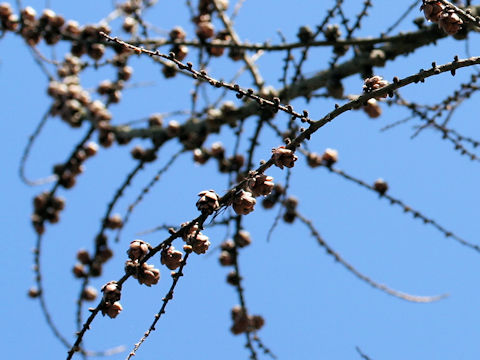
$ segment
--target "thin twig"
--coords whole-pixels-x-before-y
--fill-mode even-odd
[[[133,349],[127,356],[126,360],[128,360],[135,356],[137,351],[143,343],[154,330],[157,323],[165,312],[166,307],[169,301],[173,299],[174,291],[181,276],[183,276],[183,270],[187,262],[188,257],[190,253],[186,253],[177,273],[172,273],[172,277],[173,279],[172,284],[169,290],[166,295],[162,300],[162,305],[159,311],[155,315],[154,320],[147,331],[144,334],[138,343],[135,344]]]
[[[357,345],[355,348],[356,350],[363,360],[372,360],[371,358],[364,353],[362,351]]]
[[[480,246],[469,242],[459,237],[459,236],[445,228],[436,221],[430,218],[418,211],[414,209],[407,205],[399,199],[395,198],[387,193],[380,195],[381,198],[385,198],[387,200],[393,205],[397,205],[402,208],[405,213],[411,213],[413,217],[423,221],[424,224],[427,224],[432,226],[442,233],[446,238],[450,237],[459,243],[472,249],[480,252]],[[370,190],[378,194],[378,193],[373,186],[351,175],[346,173],[342,170],[332,167],[324,167],[329,171],[338,175],[361,186]]]
[[[237,45],[241,43],[240,39],[238,35],[232,25],[231,21],[220,6],[218,5],[217,0],[213,0],[212,2],[214,5],[218,15],[232,39],[232,42]],[[260,91],[263,87],[264,81],[260,73],[258,68],[248,56],[245,52],[243,55],[243,59],[253,78],[253,79],[256,86]]]
[[[426,303],[437,301],[449,296],[445,294],[433,296],[418,296],[409,294],[392,289],[385,285],[378,283],[361,273],[349,263],[346,261],[328,245],[318,232],[311,221],[306,218],[296,210],[295,214],[301,222],[307,226],[321,247],[325,248],[326,252],[342,265],[350,272],[358,278],[375,288],[395,297],[411,302]]]
[[[51,108],[49,108],[42,117],[40,121],[35,129],[28,139],[27,145],[24,149],[20,162],[19,167],[19,175],[22,181],[28,185],[33,186],[41,185],[47,183],[54,181],[58,178],[56,175],[49,176],[44,178],[33,180],[28,179],[25,173],[25,166],[31,150],[35,141],[40,134],[44,126],[49,118],[51,112]]]
[[[127,212],[123,218],[123,222],[122,227],[118,230],[115,239],[115,243],[120,241],[121,232],[128,222],[133,211],[138,204],[143,200],[145,196],[153,187],[160,179],[163,174],[173,165],[176,160],[185,150],[183,149],[173,155],[165,165],[161,167],[149,183],[142,189],[140,193],[136,198],[134,202],[128,206]]]

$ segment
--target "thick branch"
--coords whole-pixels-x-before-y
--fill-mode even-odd
[[[288,98],[292,99],[304,96],[308,96],[314,91],[326,86],[329,80],[333,78],[340,80],[355,74],[362,72],[365,67],[376,66],[384,66],[387,61],[393,61],[399,56],[411,53],[418,49],[428,45],[433,44],[438,40],[448,36],[434,24],[427,28],[413,32],[406,33],[401,35],[404,41],[388,43],[376,49],[366,52],[361,52],[349,60],[331,69],[324,70],[317,73],[311,77],[297,82],[292,85],[279,90],[279,98],[282,101],[288,93]],[[170,139],[165,128],[143,129],[131,129],[128,127],[119,127],[114,129],[117,136],[121,138],[155,138],[157,141],[164,142]],[[249,101],[230,115],[240,119],[244,119],[257,114],[261,110],[257,102],[253,101]],[[192,132],[199,133],[204,133],[208,131],[206,120],[193,119],[182,125],[182,132],[188,133]],[[381,54],[385,58],[378,60],[377,54]]]

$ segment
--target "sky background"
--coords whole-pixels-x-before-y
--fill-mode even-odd
[[[354,348],[358,346],[373,359],[478,359],[480,327],[478,278],[480,254],[462,246],[364,189],[321,168],[309,169],[301,157],[293,170],[291,193],[300,199],[298,210],[311,219],[328,244],[364,274],[395,289],[418,295],[450,294],[447,299],[431,304],[413,304],[387,295],[363,283],[328,256],[298,221],[293,226],[281,222],[268,243],[265,238],[278,210],[263,211],[260,206],[244,220],[245,228],[251,232],[254,243],[241,251],[240,266],[244,279],[246,302],[251,313],[263,315],[267,323],[259,333],[263,342],[281,359],[360,359]],[[8,34],[0,40],[0,144],[2,164],[0,206],[2,265],[1,335],[3,356],[8,359],[65,358],[66,350],[48,328],[37,302],[26,297],[27,289],[34,284],[32,266],[35,235],[29,221],[34,196],[52,185],[31,188],[20,182],[18,167],[27,139],[51,102],[46,95],[47,82],[21,38]],[[410,115],[400,108],[383,106],[383,116],[374,121],[361,112],[348,112],[323,128],[309,142],[310,149],[321,153],[327,147],[339,150],[339,168],[369,183],[380,177],[387,179],[392,194],[470,242],[480,243],[478,213],[480,165],[459,154],[437,133],[428,129],[412,140],[416,120],[382,133],[381,127]],[[206,256],[191,256],[165,317],[137,354],[136,359],[247,359],[243,336],[230,335],[230,309],[238,303],[237,295],[224,279],[230,269],[219,266],[217,245],[225,238],[226,228],[205,230],[213,245]],[[75,300],[81,284],[70,273],[79,248],[91,248],[107,203],[135,163],[128,154],[133,145],[149,143],[136,140],[127,146],[100,150],[99,155],[88,161],[75,189],[58,192],[68,200],[59,225],[48,226],[44,242],[45,295],[57,326],[69,339],[73,341]],[[213,161],[202,167],[193,164],[190,154],[181,156],[137,210],[123,232],[121,244],[112,244],[117,257],[105,266],[103,278],[93,281],[99,289],[106,281],[121,278],[126,257],[122,255],[138,232],[163,224],[179,224],[197,216],[196,193],[211,188],[222,194],[228,189],[227,178],[217,175]],[[84,339],[87,349],[99,350],[125,344],[128,352],[150,325],[170,284],[167,268],[161,267],[162,277],[160,284],[148,289],[131,280],[125,284],[121,300],[124,310],[117,319],[97,317]],[[241,39],[279,43],[278,29],[292,42],[300,25],[316,26],[333,2],[268,0],[245,2],[235,23]],[[146,56],[131,61],[135,71],[132,83],[144,85],[124,91],[124,102],[111,108],[115,124],[147,117],[150,113],[189,108],[192,80],[180,76],[168,82]],[[27,175],[34,179],[48,175],[53,165],[64,160],[86,129],[72,130],[57,118],[50,119],[27,164]],[[439,65],[451,61],[455,54],[467,58],[465,42],[446,39],[375,71],[387,79],[408,76],[436,61]],[[467,81],[473,69],[461,69],[454,78],[447,73],[401,90],[402,96],[432,105],[451,93],[461,81]],[[111,1],[50,1],[50,8],[83,24],[99,22],[112,8]],[[376,1],[359,35],[376,36],[395,21],[412,1]],[[145,18],[165,34],[175,25],[182,25],[192,35],[188,12],[183,2],[160,1]],[[180,148],[173,142],[160,151],[159,159],[138,176],[114,211],[122,214],[157,170]],[[457,111],[450,125],[470,137],[480,138],[476,95]],[[284,53],[265,54],[257,62],[267,83],[277,86]],[[308,74],[324,69],[330,57],[329,49],[312,50],[304,71]],[[299,109],[308,108],[312,119],[319,119],[333,108],[333,103],[317,99],[306,105],[301,99],[293,104]],[[213,77],[229,79],[238,67],[220,59],[211,62],[209,72]],[[99,82],[112,76],[112,70],[87,71],[81,85],[92,90]],[[281,144],[268,129],[254,160],[268,159],[271,148]],[[346,93],[359,93],[363,82],[358,75],[345,80]],[[206,146],[216,141],[232,142],[232,132],[224,131],[207,139]],[[167,236],[163,231],[142,238],[155,246]],[[66,45],[60,43],[55,53],[41,45],[44,55],[61,57]],[[286,172],[275,167],[266,173],[283,183]],[[349,16],[359,12],[360,2],[346,1]],[[478,55],[477,35],[471,35],[470,55]],[[118,20],[112,24],[112,35],[123,37]],[[247,73],[237,80],[242,87],[252,86]],[[46,1],[32,1],[28,4],[41,12]],[[396,31],[414,29],[410,21],[405,21]],[[246,139],[253,130],[254,121],[246,121]],[[125,352],[110,358],[125,359]],[[278,116],[276,121],[286,121],[286,116]],[[198,62],[194,54],[188,61]],[[411,18],[421,14],[415,9]]]

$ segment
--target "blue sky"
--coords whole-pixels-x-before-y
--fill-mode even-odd
[[[477,359],[480,354],[478,339],[480,328],[478,277],[479,254],[451,240],[374,194],[321,168],[309,169],[301,157],[292,174],[291,194],[299,198],[299,211],[312,220],[329,245],[364,274],[395,289],[419,295],[450,294],[447,299],[431,304],[412,304],[387,295],[358,280],[329,257],[298,221],[292,226],[281,222],[268,243],[265,238],[278,210],[257,210],[245,218],[244,225],[252,234],[253,244],[241,252],[240,260],[248,309],[266,318],[266,325],[259,333],[263,342],[281,359],[359,359],[354,347],[358,346],[373,359]],[[4,290],[1,332],[5,359],[63,358],[67,351],[48,329],[37,303],[25,296],[33,281],[32,265],[35,236],[29,220],[34,196],[52,185],[29,188],[19,180],[18,165],[28,137],[49,105],[46,79],[21,39],[8,34],[0,40],[0,95],[3,115],[0,124],[2,204],[0,210],[4,276],[0,282]],[[380,128],[409,115],[404,109],[383,107],[383,116],[373,121],[360,112],[348,112],[317,132],[308,146],[319,153],[328,147],[339,149],[339,168],[369,183],[380,177],[389,181],[390,193],[472,243],[479,243],[478,198],[479,164],[459,154],[436,132],[427,130],[411,140],[417,120],[381,133]],[[208,255],[191,257],[166,314],[137,355],[137,359],[247,359],[243,337],[230,335],[230,308],[238,303],[234,290],[224,282],[229,269],[218,266],[216,246],[225,238],[226,228],[205,231],[213,243]],[[88,161],[75,189],[60,192],[68,201],[58,225],[48,227],[44,242],[44,268],[46,297],[56,323],[69,340],[73,339],[75,300],[81,284],[70,274],[78,248],[90,248],[108,202],[134,163],[128,153],[133,144],[149,144],[140,140],[125,147],[114,146]],[[216,174],[213,161],[202,167],[192,163],[190,154],[182,155],[133,215],[120,244],[113,244],[117,257],[104,268],[105,276],[93,283],[99,288],[107,281],[121,277],[128,243],[138,237],[137,233],[160,224],[179,224],[197,216],[196,193],[211,188],[222,194],[228,188],[227,179]],[[128,351],[149,326],[170,284],[169,271],[163,267],[160,284],[149,289],[133,281],[126,282],[122,295],[123,312],[116,320],[98,317],[85,337],[86,348],[98,350],[125,344]],[[124,91],[124,102],[111,108],[115,124],[147,117],[150,113],[189,108],[191,80],[184,77],[166,81],[148,58],[139,57],[132,62],[135,72],[132,82],[145,85]],[[300,25],[316,26],[327,6],[311,0],[294,3],[281,0],[250,1],[246,1],[237,19],[237,29],[242,40],[279,42],[278,29],[292,42]],[[67,158],[72,145],[87,129],[71,130],[57,118],[52,118],[36,144],[26,169],[31,178],[47,176],[53,165]],[[451,61],[454,55],[467,58],[464,42],[446,39],[376,71],[387,79],[408,76],[435,61],[439,64]],[[462,69],[454,78],[448,73],[401,90],[402,96],[432,105],[451,93],[461,81],[467,81],[472,69]],[[50,6],[66,18],[94,24],[112,9],[110,2],[63,2],[50,0]],[[393,22],[411,3],[376,1],[359,34],[363,36],[376,36]],[[164,32],[180,24],[191,34],[184,2],[159,2],[146,19]],[[159,160],[141,173],[115,209],[122,215],[141,189],[180,146],[174,142],[160,151]],[[478,139],[479,129],[475,96],[457,111],[451,123],[459,131]],[[277,86],[284,53],[263,54],[258,63],[267,82]],[[308,108],[313,119],[322,118],[334,106],[330,101],[294,102],[296,109]],[[313,50],[305,67],[308,75],[324,68],[329,60],[328,49]],[[220,60],[212,62],[208,71],[213,77],[229,79],[239,65]],[[113,74],[108,70],[88,71],[81,84],[89,90]],[[266,132],[254,162],[268,158],[270,149],[280,144],[273,133]],[[346,93],[359,93],[363,82],[359,76],[345,80]],[[232,141],[231,132],[225,131],[206,140],[207,146],[218,140],[228,144]],[[271,169],[266,173],[284,183],[285,170]],[[165,232],[143,237],[155,245],[165,238]],[[354,15],[361,5],[347,0],[347,12]],[[251,78],[245,74],[236,81],[242,86],[251,87]],[[112,25],[114,36],[124,36],[118,21]],[[39,11],[45,6],[44,0],[27,3]],[[470,42],[471,55],[477,54],[475,33]],[[254,121],[246,121],[246,135],[254,130]],[[414,29],[407,20],[396,31]],[[60,43],[55,55],[59,57],[66,46]],[[51,49],[40,46],[45,55],[52,56]],[[124,352],[111,359],[126,358]],[[196,64],[196,55],[188,59]]]

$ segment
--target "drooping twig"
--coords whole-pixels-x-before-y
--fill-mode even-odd
[[[392,289],[386,285],[377,283],[370,278],[361,273],[349,263],[346,261],[328,245],[318,232],[311,221],[297,211],[295,214],[301,222],[307,226],[311,232],[313,237],[316,239],[320,246],[324,248],[328,254],[334,258],[339,263],[343,266],[350,272],[358,278],[375,288],[395,297],[412,302],[423,303],[427,303],[440,300],[448,296],[447,294],[432,296],[418,296],[409,294]]]
[[[50,115],[51,109],[50,107],[43,116],[32,134],[29,136],[27,144],[24,149],[20,162],[19,167],[19,175],[22,181],[28,185],[33,186],[41,185],[55,180],[58,177],[54,175],[46,177],[41,179],[31,180],[25,175],[25,166],[31,150],[35,141],[40,134]]]

